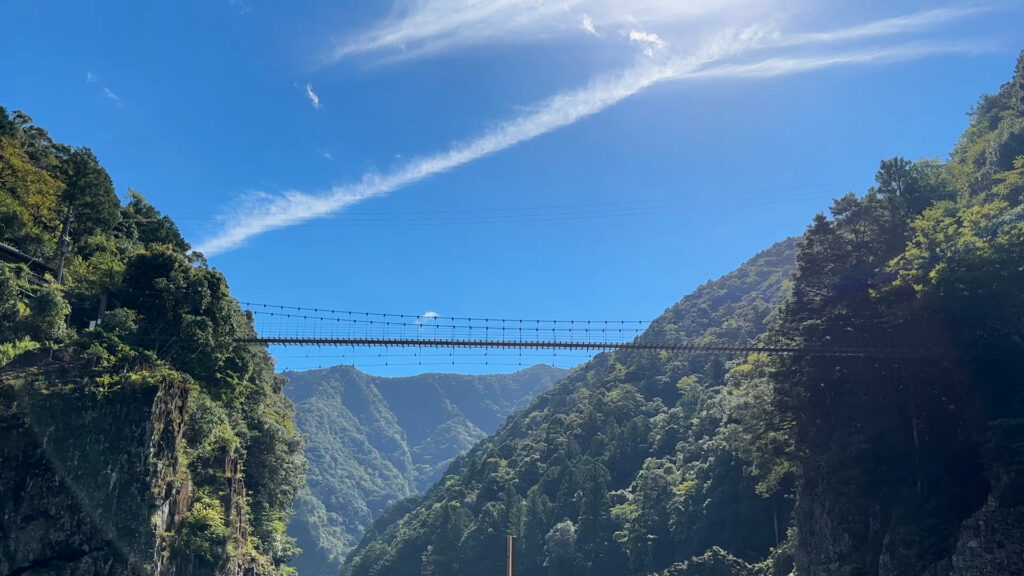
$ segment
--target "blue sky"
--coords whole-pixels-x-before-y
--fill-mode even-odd
[[[92,147],[122,192],[134,187],[178,222],[187,239],[227,275],[234,294],[245,301],[370,311],[521,318],[650,319],[707,279],[718,277],[773,242],[798,233],[833,197],[869,187],[880,159],[901,155],[912,159],[946,157],[978,97],[1008,79],[1023,41],[1024,7],[1007,4],[892,2],[594,0],[474,2],[463,0],[313,2],[203,1],[166,3],[13,1],[4,4],[5,35],[0,37],[0,105],[26,111],[58,141]],[[337,350],[275,351],[282,368],[303,368],[352,360]],[[368,371],[392,375],[423,370],[394,350],[388,367],[358,360]],[[475,358],[447,369],[494,372]],[[524,359],[566,364],[576,359],[543,354]]]

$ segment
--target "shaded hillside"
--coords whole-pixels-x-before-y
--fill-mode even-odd
[[[345,568],[351,574],[417,574],[501,573],[505,533],[520,535],[519,574],[624,574],[659,569],[702,552],[716,542],[753,563],[767,556],[776,542],[775,517],[781,518],[782,538],[791,503],[785,497],[763,498],[720,430],[731,409],[726,359],[715,355],[620,351],[599,355],[517,413],[499,431],[454,463],[445,476],[405,515],[390,513],[375,525]],[[641,338],[659,341],[744,344],[753,341],[773,320],[772,314],[784,299],[794,264],[795,241],[787,241],[772,247],[721,279],[704,285],[660,316]]]
[[[292,425],[292,409],[266,350],[261,346],[236,343],[235,338],[254,336],[252,322],[230,295],[225,278],[189,248],[174,224],[133,191],[122,205],[107,174],[90,150],[56,143],[24,113],[0,110],[0,242],[38,260],[31,265],[0,264],[0,574],[122,575],[133,574],[277,575],[296,549],[283,530],[304,469],[300,439]],[[65,254],[61,285],[55,282],[60,253]]]
[[[791,344],[822,342],[845,346],[882,346],[888,350],[926,350],[932,353],[858,358],[791,358],[777,361],[768,373],[778,386],[774,405],[792,421],[799,473],[795,521],[798,531],[797,562],[802,573],[859,574],[1019,574],[1024,564],[1024,331],[1024,52],[1013,77],[997,94],[982,97],[948,164],[893,159],[882,163],[875,187],[861,198],[845,197],[834,202],[831,219],[819,215],[803,237],[793,298],[786,306],[774,339]]]
[[[297,405],[296,424],[307,437],[308,480],[296,504],[296,514],[288,529],[304,552],[291,563],[304,574],[337,574],[342,557],[361,539],[364,530],[387,505],[420,492],[437,480],[450,461],[496,430],[508,414],[521,407],[568,372],[562,369],[540,365],[509,374],[488,375],[426,374],[403,378],[378,378],[345,366],[285,374],[291,380],[286,392]]]

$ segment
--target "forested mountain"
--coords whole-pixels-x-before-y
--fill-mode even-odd
[[[743,463],[728,447],[743,440],[723,424],[735,408],[732,388],[726,385],[727,365],[716,355],[621,351],[599,355],[531,403],[449,469],[446,476],[403,516],[390,512],[374,526],[346,568],[350,574],[416,574],[501,573],[505,533],[519,534],[518,574],[613,574],[644,573],[665,568],[678,558],[687,559],[717,543],[754,562],[766,556],[777,541],[774,517],[779,517],[782,539],[791,504],[785,497],[765,498],[757,493],[756,481],[743,473]],[[794,264],[795,241],[787,241],[772,247],[723,278],[700,287],[653,322],[642,338],[660,342],[749,343],[762,333],[786,295]]]
[[[431,575],[500,573],[504,534],[518,534],[518,573],[525,576],[621,574],[720,575],[790,574],[864,575],[1019,574],[1024,566],[1024,192],[1024,52],[1012,80],[995,95],[982,97],[948,163],[894,159],[882,162],[872,190],[836,200],[828,215],[818,215],[798,243],[786,242],[764,252],[720,280],[704,285],[660,317],[642,338],[671,342],[762,343],[803,349],[799,354],[738,356],[618,352],[600,355],[515,415],[494,435],[454,462],[443,479],[420,499],[394,507],[376,523],[345,566],[349,575]]]
[[[345,554],[359,542],[364,530],[387,505],[421,492],[435,482],[449,463],[487,435],[493,433],[511,412],[520,408],[569,372],[561,368],[539,365],[510,374],[484,375],[426,374],[402,378],[375,377],[346,366],[284,374],[291,381],[285,392],[296,404],[296,425],[307,438],[306,453],[309,463],[307,483],[300,492],[288,531],[304,551],[290,563],[304,575],[337,574]]]
[[[230,295],[224,278],[184,241],[173,222],[132,191],[125,205],[118,200],[109,176],[89,149],[57,144],[24,113],[0,110],[0,240],[3,244],[0,283],[0,574],[196,574],[267,575],[289,572],[284,564],[297,550],[284,532],[294,496],[303,479],[302,446],[292,422],[292,405],[282,394],[284,379],[275,375],[271,358],[262,346],[234,342],[236,337],[253,336],[252,322]]]
[[[783,343],[867,347],[912,353],[858,358],[790,357],[769,365],[767,372],[776,385],[775,406],[791,426],[798,482],[796,492],[797,564],[803,573],[858,574],[1012,574],[1024,569],[1024,285],[1024,60],[1022,52],[1014,76],[997,94],[982,97],[948,163],[883,161],[875,187],[860,199],[849,195],[834,202],[831,219],[818,216],[803,237],[792,299],[786,304],[772,338]]]

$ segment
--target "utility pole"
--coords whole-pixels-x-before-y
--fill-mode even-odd
[[[56,273],[57,275],[56,280],[58,284],[62,284],[63,274],[66,256],[71,252],[71,244],[69,235],[71,223],[73,222],[73,208],[69,205],[62,227],[61,234],[58,245],[58,264]]]
[[[516,537],[512,535],[507,535],[507,572],[506,576],[514,576],[515,559],[515,541]]]

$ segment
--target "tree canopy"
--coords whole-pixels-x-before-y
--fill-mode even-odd
[[[231,296],[223,274],[207,266],[201,254],[192,252],[172,221],[158,212],[139,192],[130,191],[125,205],[117,198],[111,179],[91,150],[58,144],[25,113],[0,110],[0,241],[56,269],[59,263],[58,245],[65,221],[71,221],[62,284],[17,265],[0,264],[0,391],[18,398],[86,393],[100,407],[129,402],[134,390],[155,388],[170,380],[185,383],[188,399],[181,450],[188,472],[173,483],[190,495],[184,521],[172,533],[156,535],[176,566],[193,573],[212,573],[236,564],[274,571],[298,551],[283,531],[303,475],[302,443],[292,424],[293,405],[282,395],[283,380],[274,374],[272,361],[264,347],[236,342],[237,337],[254,335],[252,321]],[[5,425],[32,427],[32,414],[20,412],[16,402],[0,415]],[[111,434],[105,428],[88,426],[78,431],[82,436]],[[77,479],[103,486],[116,481],[116,469],[115,476]],[[149,522],[133,523],[132,529],[144,533]],[[41,470],[14,471],[30,477]],[[21,450],[53,450],[41,445]]]

